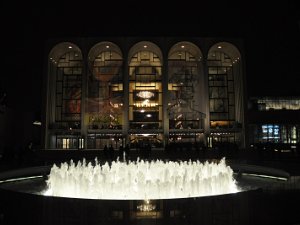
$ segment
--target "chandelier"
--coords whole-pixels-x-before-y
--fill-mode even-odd
[[[141,98],[148,99],[154,96],[154,93],[149,91],[141,91],[137,93],[137,96]]]
[[[156,206],[149,201],[151,200],[144,200],[143,204],[138,205],[137,208],[138,209],[143,212],[147,212],[154,211],[156,208]]]

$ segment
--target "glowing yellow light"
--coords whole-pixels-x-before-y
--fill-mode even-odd
[[[137,96],[141,98],[148,99],[154,96],[154,93],[153,93],[149,91],[141,91],[137,93]]]

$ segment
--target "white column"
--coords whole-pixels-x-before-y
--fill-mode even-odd
[[[168,143],[169,139],[169,123],[168,106],[169,99],[168,88],[168,54],[164,52],[164,60],[162,70],[162,87],[163,95],[162,93],[163,101],[162,100],[163,105],[162,107],[163,113],[163,131],[164,145]]]
[[[129,69],[128,62],[129,60],[127,59],[128,55],[126,52],[123,57],[123,94],[124,98],[123,113],[123,119],[122,132],[123,136],[125,139],[125,143],[128,144],[129,144],[129,136],[128,132],[129,128]]]

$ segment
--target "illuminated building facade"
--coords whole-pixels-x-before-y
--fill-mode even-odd
[[[244,73],[243,48],[241,40],[233,40],[206,38],[146,38],[127,37],[123,38],[83,38],[68,40],[53,40],[48,42],[47,53],[47,67],[44,122],[44,148],[49,149],[103,149],[104,145],[117,147],[127,144],[133,145],[149,143],[153,146],[159,148],[163,147],[168,143],[198,142],[211,147],[218,142],[227,142],[234,143],[241,147],[245,147],[245,124],[244,120],[245,84]]]

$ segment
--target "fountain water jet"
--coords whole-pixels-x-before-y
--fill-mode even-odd
[[[124,199],[131,200],[184,198],[205,196],[225,194],[238,192],[239,189],[233,176],[233,171],[225,162],[225,157],[217,163],[214,162],[210,163],[207,161],[203,163],[196,161],[175,162],[171,161],[165,162],[160,160],[150,161],[137,160],[136,162],[127,162],[113,161],[110,166],[107,162],[102,165],[95,158],[95,165],[88,163],[84,160],[75,164],[71,159],[70,163],[62,163],[59,167],[55,165],[52,167],[47,181],[48,189],[44,194],[54,196],[93,199]]]

